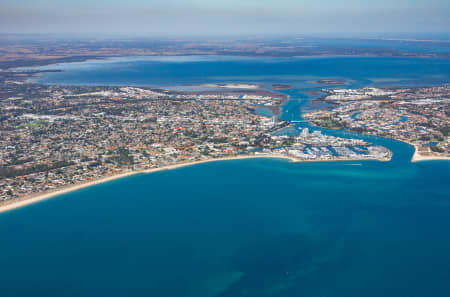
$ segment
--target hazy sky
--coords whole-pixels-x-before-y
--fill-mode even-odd
[[[0,32],[5,33],[56,33],[75,32],[79,33],[94,32],[153,34],[206,34],[225,33],[229,34],[268,33],[362,32],[450,32],[450,0],[126,0],[0,0]]]

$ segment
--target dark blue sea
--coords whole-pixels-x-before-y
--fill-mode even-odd
[[[153,297],[247,296],[252,297],[400,297],[445,297],[450,295],[450,161],[409,162],[414,148],[401,142],[335,130],[320,129],[325,133],[347,137],[359,137],[390,148],[395,153],[392,162],[365,161],[359,162],[296,163],[274,159],[239,160],[209,163],[151,174],[133,176],[84,189],[0,215],[0,297],[148,296]],[[450,61],[433,59],[365,58],[312,58],[266,59],[219,57],[168,57],[162,58],[116,59],[106,61],[47,66],[62,69],[66,72],[47,74],[38,79],[43,83],[141,85],[173,85],[218,82],[263,82],[269,87],[272,82],[291,83],[295,88],[284,92],[291,96],[280,116],[286,120],[301,119],[301,110],[309,107],[310,96],[303,92],[325,88],[310,81],[317,79],[346,79],[349,87],[372,85],[418,85],[448,83],[450,79]],[[303,127],[316,128],[302,124],[282,132],[295,134]]]

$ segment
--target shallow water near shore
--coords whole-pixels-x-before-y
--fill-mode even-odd
[[[0,280],[1,296],[74,296],[153,296],[157,297],[250,296],[322,296],[446,296],[450,290],[450,186],[450,161],[410,163],[413,147],[400,142],[341,131],[321,129],[323,133],[346,137],[358,137],[389,148],[395,153],[392,162],[369,161],[309,163],[293,163],[279,159],[258,159],[215,162],[153,173],[136,175],[87,188],[0,215]],[[366,77],[347,76],[355,87],[368,84],[367,79],[375,74],[379,77],[419,77],[449,76],[448,62],[421,62],[420,70],[412,74],[401,74],[404,63],[389,59]],[[196,59],[197,67],[177,61],[178,68],[172,61],[159,62],[160,80],[172,84],[185,83],[188,69],[198,78],[205,74],[205,83],[215,81],[212,68],[222,62]],[[301,120],[301,111],[312,98],[300,92],[322,88],[308,82],[310,78],[299,79],[279,80],[294,85],[294,89],[282,91],[292,97],[283,107],[281,118],[289,120]],[[325,62],[335,66],[311,74],[327,78],[362,72],[362,62],[346,64],[350,69],[339,71],[343,61]],[[245,58],[231,61],[236,68],[224,82],[241,81],[237,74],[258,77]],[[296,133],[302,128],[319,129],[303,122],[291,128],[290,133]],[[305,71],[296,63],[289,76]],[[226,75],[226,69],[216,72],[215,77]],[[125,84],[134,80],[122,73]],[[112,72],[111,83],[119,73]],[[153,69],[147,69],[146,73],[158,73]],[[290,67],[271,65],[277,69]],[[255,82],[268,79],[260,76]]]

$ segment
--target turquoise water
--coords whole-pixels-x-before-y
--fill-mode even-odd
[[[270,159],[239,160],[204,164],[151,174],[133,176],[85,189],[0,215],[0,280],[1,296],[152,296],[157,297],[250,296],[254,297],[275,296],[341,297],[378,296],[450,296],[450,162],[438,161],[410,164],[413,148],[400,142],[336,130],[321,130],[325,133],[348,137],[357,136],[388,147],[395,153],[392,162],[290,163],[284,160]],[[377,71],[368,69],[369,76],[362,76],[364,59],[347,61],[337,58],[334,65],[322,70],[328,76],[350,78],[353,85],[365,85],[371,76],[408,78],[412,83],[422,75],[434,83],[450,74],[448,61],[428,60],[409,61],[418,71],[411,73],[400,73],[408,66],[402,61],[381,59]],[[153,81],[153,73],[162,84],[178,84],[195,79],[186,77],[189,69],[197,79],[204,76],[206,82],[216,81],[216,76],[225,75],[226,69],[219,68],[213,78],[209,76],[223,61],[208,60],[177,62],[180,72],[174,62],[160,62],[159,69],[171,68],[167,72],[150,69],[153,62],[146,65],[145,80]],[[291,95],[291,100],[284,105],[281,117],[285,119],[301,119],[300,111],[308,105],[309,97],[300,92],[319,88],[293,70],[282,71],[295,73],[295,77],[282,76],[279,81],[293,83],[297,88],[284,92]],[[253,76],[252,81],[271,81],[269,77],[258,75],[251,70],[247,59],[226,61],[234,66],[232,73],[221,81],[240,81],[243,76]],[[332,65],[332,58],[312,60],[321,65]],[[300,124],[287,131],[294,134],[302,127],[316,128],[306,124]],[[124,82],[136,81],[139,75],[131,77],[121,73]],[[120,79],[120,75],[112,71],[110,83]],[[259,68],[288,69],[290,66],[263,66]],[[349,68],[340,72],[342,64],[360,69]],[[299,73],[307,70],[294,63]],[[278,64],[277,60],[266,60],[266,64]],[[370,59],[368,63],[378,65]]]
[[[204,164],[150,175],[135,176],[86,189],[18,210],[0,215],[0,231],[2,238],[0,259],[2,296],[446,296],[450,289],[448,280],[450,273],[449,163],[437,162],[397,165],[375,162],[365,162],[360,166],[343,163],[292,164],[285,161],[259,159]]]

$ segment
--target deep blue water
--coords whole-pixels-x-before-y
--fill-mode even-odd
[[[2,297],[39,296],[142,296],[163,297],[244,296],[255,297],[274,296],[293,297],[450,296],[450,162],[437,161],[410,164],[413,147],[400,142],[336,130],[320,129],[325,133],[347,137],[359,137],[388,147],[395,153],[392,162],[290,163],[284,160],[260,159],[210,163],[152,174],[134,176],[85,189],[0,215],[0,285]],[[79,78],[78,82],[130,83],[170,84],[239,81],[280,81],[294,84],[297,88],[285,91],[292,99],[284,104],[281,117],[285,119],[301,119],[301,110],[307,106],[310,98],[301,91],[321,88],[308,82],[311,78],[304,75],[325,78],[335,77],[351,79],[354,86],[368,84],[371,77],[408,78],[409,82],[449,80],[450,64],[446,60],[341,58],[295,60],[291,70],[287,61],[220,58],[228,61],[214,61],[200,57],[194,62],[190,57],[188,62],[134,62],[127,67],[110,65],[94,66],[94,74]],[[51,75],[47,82],[63,81],[73,83],[70,73],[79,71],[75,63],[61,78]],[[301,128],[318,129],[308,124],[299,124],[286,131],[295,134]],[[281,71],[286,75],[274,79]],[[126,69],[117,74],[116,69]]]

